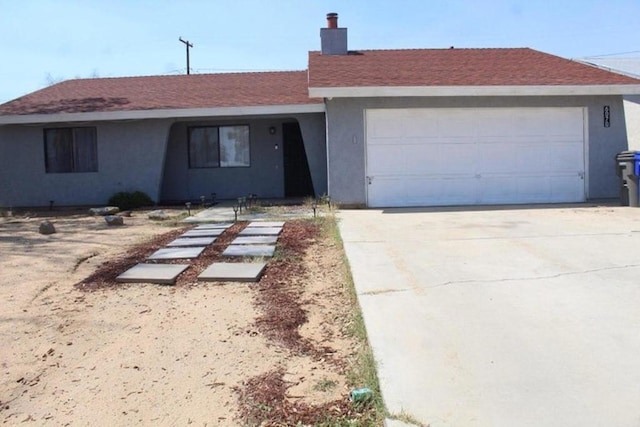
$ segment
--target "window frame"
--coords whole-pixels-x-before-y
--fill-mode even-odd
[[[95,173],[99,172],[98,152],[98,136],[97,127],[93,126],[69,126],[65,127],[59,127],[43,128],[44,159],[45,173],[50,174],[83,173]],[[49,132],[64,132],[68,132],[70,143],[68,149],[70,158],[66,159],[70,164],[70,170],[53,170],[54,168],[50,161],[50,153],[53,147],[50,147],[50,141],[53,145],[56,139],[49,139]],[[78,170],[80,165],[79,154],[79,149],[80,143],[76,138],[76,130],[92,130],[92,138],[90,151],[91,157],[91,166],[90,170]]]
[[[187,151],[188,169],[222,169],[245,168],[251,168],[251,127],[247,124],[226,124],[224,125],[205,125],[187,126]],[[238,127],[246,128],[247,136],[247,150],[248,148],[247,164],[243,165],[224,165],[224,160],[222,157],[221,140],[221,129],[226,128],[233,128]],[[216,145],[217,153],[217,165],[213,166],[198,166],[193,164],[192,159],[192,131],[195,129],[215,129],[217,134],[217,140]]]

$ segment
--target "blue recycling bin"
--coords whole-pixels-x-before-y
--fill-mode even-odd
[[[634,155],[634,172],[635,176],[640,177],[640,152],[635,152]]]
[[[640,173],[640,152],[635,151],[633,157],[633,169],[628,171],[627,172],[627,185],[629,193],[629,206],[634,207],[640,207],[640,187],[639,183]]]

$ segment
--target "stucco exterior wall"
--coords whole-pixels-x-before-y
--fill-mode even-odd
[[[95,126],[97,133],[98,171],[89,173],[45,173],[44,128],[75,126],[79,125],[15,126],[0,126],[0,206],[47,206],[52,199],[57,206],[74,205],[96,205],[105,204],[110,196],[119,191],[145,191],[153,200],[158,200],[163,160],[167,142],[167,134],[172,121],[166,120],[146,120],[142,121],[85,123],[80,126]]]
[[[640,150],[640,95],[624,96],[624,107],[629,149],[634,150]]]
[[[300,126],[310,170],[316,196],[320,196],[328,194],[327,181],[327,160],[326,137],[326,125],[324,112],[321,114],[311,114],[299,115],[294,117],[298,122]]]
[[[577,96],[575,97],[442,97],[388,98],[336,98],[326,101],[328,158],[328,187],[332,200],[342,204],[359,205],[366,205],[365,164],[365,110],[375,108],[498,108],[521,107],[587,107],[588,148],[586,153],[587,187],[587,197],[591,199],[618,197],[618,179],[615,173],[614,155],[618,152],[626,149],[627,141],[622,96]],[[603,108],[607,104],[611,109],[611,127],[603,127]]]
[[[119,191],[145,191],[154,201],[196,199],[203,195],[208,197],[214,192],[221,198],[233,198],[255,193],[262,197],[284,197],[282,123],[297,120],[300,124],[315,190],[319,195],[327,192],[326,152],[326,138],[323,112],[282,117],[256,118],[233,118],[222,120],[207,119],[177,122],[173,120],[145,120],[126,122],[104,122],[39,126],[0,126],[0,207],[48,206],[51,199],[57,206],[74,205],[104,205],[110,196]],[[251,168],[188,169],[187,125],[250,124]],[[97,133],[98,171],[90,173],[45,173],[44,127],[95,126]],[[271,126],[276,127],[276,135],[271,135],[268,131]]]
[[[168,201],[198,200],[202,195],[208,198],[215,192],[218,199],[232,199],[254,193],[261,198],[284,198],[284,173],[282,124],[286,122],[297,121],[300,125],[315,191],[321,194],[327,192],[326,163],[326,152],[324,122],[324,114],[302,114],[288,117],[204,119],[177,122],[171,128],[161,195],[161,200]],[[189,169],[188,161],[188,126],[222,126],[224,125],[248,125],[250,137],[250,167]],[[268,133],[271,126],[276,128],[275,136]]]

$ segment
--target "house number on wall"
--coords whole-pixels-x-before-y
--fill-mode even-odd
[[[610,127],[610,106],[606,105],[603,109],[604,125],[604,127]]]

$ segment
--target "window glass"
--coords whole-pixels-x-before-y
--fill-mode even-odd
[[[74,172],[90,172],[97,171],[97,149],[95,128],[73,128],[74,152]]]
[[[249,126],[224,126],[220,128],[220,163],[221,167],[246,167],[250,166]]]
[[[189,164],[191,168],[196,168],[219,167],[218,133],[218,129],[214,127],[195,127],[189,129]]]
[[[189,128],[189,168],[197,168],[238,167],[246,167],[250,166],[250,149],[249,126],[241,125],[242,126],[198,127]]]
[[[67,128],[45,129],[45,169],[47,173],[95,172],[98,170],[97,161],[97,148],[96,129],[92,127],[84,128]]]

